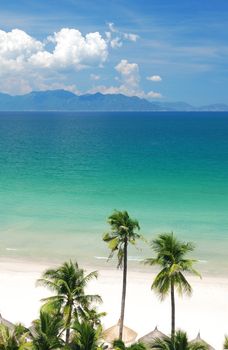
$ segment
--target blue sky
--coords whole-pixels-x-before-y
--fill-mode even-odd
[[[93,93],[99,91],[105,93],[122,93],[146,98],[153,101],[183,101],[198,105],[213,103],[228,103],[228,0],[155,0],[137,1],[133,0],[111,1],[98,0],[94,1],[60,0],[0,0],[0,91],[15,94],[21,94],[34,90],[64,88],[77,93]]]

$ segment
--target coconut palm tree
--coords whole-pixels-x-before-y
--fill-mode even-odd
[[[111,232],[107,233],[103,236],[103,240],[108,243],[108,246],[111,251],[109,258],[113,256],[116,251],[118,260],[117,268],[123,268],[123,279],[122,290],[121,311],[120,318],[119,337],[122,341],[123,331],[124,318],[125,304],[126,295],[127,275],[127,265],[128,243],[135,245],[137,239],[142,238],[137,232],[140,228],[138,221],[129,217],[128,211],[114,211],[112,215],[109,216],[108,221],[111,227]]]
[[[83,318],[84,321],[89,323],[90,325],[96,329],[99,327],[101,327],[101,318],[107,315],[106,312],[98,312],[96,308],[94,307],[92,307],[86,312]]]
[[[155,278],[151,287],[159,296],[163,300],[170,292],[171,298],[171,337],[173,337],[175,333],[175,288],[180,295],[186,294],[191,295],[192,291],[192,287],[186,279],[184,275],[187,272],[199,276],[201,275],[193,268],[193,265],[197,260],[187,259],[186,255],[194,250],[194,245],[189,242],[185,243],[180,241],[171,233],[165,233],[160,235],[151,242],[151,248],[157,255],[153,258],[145,259],[145,263],[151,265],[158,265],[162,268]]]
[[[60,349],[64,347],[64,342],[61,337],[64,327],[64,323],[60,314],[55,314],[55,315],[51,313],[45,312],[41,310],[40,312],[40,316],[38,320],[33,321],[33,325],[31,329],[31,337],[34,350],[49,350]]]
[[[5,325],[1,324],[0,325],[0,350],[24,350],[31,349],[31,343],[28,339],[29,335],[29,330],[27,329],[22,325],[21,324],[15,325],[13,329],[11,329]]]
[[[104,349],[103,345],[101,343],[99,346],[99,340],[101,333],[100,329],[95,329],[91,324],[91,323],[85,321],[81,322],[75,321],[74,325],[72,327],[72,337],[71,341],[69,345],[70,349],[75,350],[96,350],[100,349],[100,350]]]
[[[162,350],[206,350],[208,349],[207,345],[202,342],[198,341],[199,342],[189,342],[188,339],[187,335],[185,332],[178,330],[173,337],[158,338],[154,340],[150,346],[151,349]]]
[[[44,272],[42,278],[37,281],[38,285],[42,285],[47,287],[51,290],[56,293],[55,295],[41,300],[46,303],[44,305],[44,310],[58,310],[62,312],[65,323],[66,335],[66,345],[69,341],[71,323],[73,318],[82,319],[85,314],[89,312],[89,308],[93,302],[101,302],[101,297],[97,295],[89,295],[85,294],[85,289],[89,281],[94,278],[97,278],[98,275],[96,271],[90,273],[86,275],[84,270],[79,268],[77,262],[74,263],[72,261],[63,263],[60,267],[53,269],[49,269]]]

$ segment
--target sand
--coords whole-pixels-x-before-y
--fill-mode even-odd
[[[195,338],[200,330],[201,337],[211,344],[217,350],[222,349],[222,345],[224,338],[224,334],[228,332],[228,279],[208,276],[201,280],[196,278],[189,277],[189,280],[193,287],[194,292],[191,298],[185,297],[181,299],[177,297],[176,308],[176,326],[187,331],[190,339]],[[21,261],[0,261],[0,312],[2,316],[12,322],[22,321],[28,327],[32,320],[37,318],[40,305],[40,299],[51,294],[46,289],[35,286],[35,282],[40,276],[43,270],[50,266],[45,264],[30,263]],[[156,295],[151,292],[150,287],[154,275],[148,271],[142,272],[130,269],[128,276],[128,283],[126,309],[125,324],[137,331],[139,337],[153,330],[156,325],[163,333],[170,334],[170,303],[168,299],[163,302],[159,301]],[[108,313],[103,320],[104,327],[106,328],[116,323],[119,317],[121,292],[121,272],[112,268],[108,269],[99,270],[99,279],[90,283],[88,292],[97,293],[101,295],[103,299],[103,303],[99,309]],[[94,269],[88,267],[88,271]]]

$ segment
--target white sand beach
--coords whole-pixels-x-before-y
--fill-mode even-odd
[[[222,345],[224,338],[224,334],[228,332],[228,279],[211,277],[204,277],[202,280],[190,277],[189,279],[193,287],[194,292],[191,298],[184,297],[183,299],[177,298],[176,313],[176,326],[187,331],[190,339],[195,338],[199,330],[202,338],[208,342],[218,350],[222,349]],[[35,283],[42,273],[49,265],[24,262],[6,261],[0,261],[0,312],[2,316],[12,322],[16,322],[20,321],[28,326],[32,320],[37,317],[41,298],[50,294],[45,288],[35,287]],[[139,337],[144,335],[154,329],[156,325],[163,332],[169,334],[170,326],[170,311],[169,298],[164,302],[160,302],[156,296],[151,292],[150,287],[153,277],[152,273],[144,272],[137,272],[130,270],[128,276],[128,285],[125,324],[137,331]],[[100,294],[103,299],[102,310],[108,313],[103,322],[105,327],[109,327],[118,321],[120,308],[121,286],[121,272],[114,269],[104,269],[99,272],[99,280],[90,283],[89,291]],[[94,269],[90,267],[88,271]]]

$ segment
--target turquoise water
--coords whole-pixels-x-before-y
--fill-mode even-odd
[[[106,222],[107,216],[115,209],[127,209],[131,215],[139,220],[142,232],[147,239],[152,239],[157,232],[173,231],[181,238],[195,241],[197,245],[196,255],[202,262],[200,266],[204,272],[223,274],[228,272],[227,252],[228,248],[228,113],[37,113],[33,113],[0,113],[0,255],[4,258],[19,258],[38,260],[62,260],[69,257],[77,258],[81,263],[98,266],[105,264],[105,260],[96,258],[107,257],[107,249],[101,239],[102,233],[108,229]],[[143,250],[131,252],[134,267],[138,266],[135,260],[151,254],[146,246],[142,246]]]

